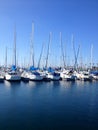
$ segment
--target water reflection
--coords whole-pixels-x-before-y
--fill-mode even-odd
[[[33,88],[35,88],[37,86],[38,88],[39,84],[38,86],[39,82],[33,81],[29,81],[28,86],[28,87]]]
[[[51,83],[54,84],[52,85],[56,87],[60,85],[60,81],[51,81]]]
[[[36,82],[30,81],[29,80],[28,87],[33,88],[37,87],[36,86]]]
[[[7,88],[20,86],[20,82],[10,82],[5,80],[4,83]]]
[[[75,84],[75,82],[67,81],[60,81],[60,86],[66,88],[73,87]]]
[[[78,80],[76,82],[77,87],[82,87],[89,86],[94,83],[92,82],[86,81],[82,81]]]
[[[44,86],[48,89],[53,87],[53,82],[51,81],[49,82],[44,82],[43,85]]]
[[[7,81],[4,82],[4,83],[7,88],[10,88],[11,87],[11,83]]]

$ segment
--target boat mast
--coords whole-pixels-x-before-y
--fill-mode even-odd
[[[81,71],[83,68],[83,61],[82,54],[82,50],[81,48],[80,55],[80,67],[79,67]],[[80,44],[80,46],[81,46],[81,45]]]
[[[40,63],[42,56],[44,45],[44,43],[43,43],[40,55],[38,65],[38,69],[40,67]]]
[[[16,28],[15,26],[14,33],[14,54],[13,57],[14,55],[13,59],[13,63],[16,67]]]
[[[77,63],[79,52],[80,48],[80,44],[78,47],[77,54],[76,51],[74,43],[74,38],[72,34],[72,42],[74,54],[75,61],[74,65],[74,69],[77,69],[78,67],[78,61]]]
[[[93,58],[93,43],[91,46],[91,66],[90,66],[92,70]]]
[[[66,65],[65,66],[65,61],[63,48],[62,39],[62,33],[60,31],[60,40],[61,50],[63,61],[64,65],[64,69]]]
[[[31,53],[30,51],[30,59],[31,67],[33,65],[34,67],[34,44],[33,46],[34,42],[33,44],[34,40],[34,23],[32,23],[32,28],[31,39],[31,43],[30,47],[31,45],[30,49]]]
[[[50,31],[49,37],[48,50],[47,50],[46,63],[45,68],[47,68],[48,64],[49,54],[51,41],[51,33]]]
[[[6,46],[5,58],[5,66],[7,69],[7,48]]]

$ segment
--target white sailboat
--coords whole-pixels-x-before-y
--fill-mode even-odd
[[[29,74],[29,80],[34,81],[42,81],[43,79],[43,77],[39,72],[35,71],[30,71]]]
[[[92,77],[89,73],[90,72],[85,71],[81,71],[79,72],[75,72],[75,74],[78,80],[85,81],[92,81],[93,78]]]
[[[74,73],[70,70],[64,70],[60,72],[60,76],[62,80],[71,81],[75,81],[77,78]]]
[[[0,82],[3,82],[4,80],[4,75],[1,70],[0,75]]]
[[[30,64],[30,69],[28,73],[29,80],[35,81],[39,81],[43,80],[43,76],[38,72],[34,66],[34,50],[33,43],[33,39],[34,35],[33,37],[34,33],[34,23],[32,23],[32,29],[31,42],[31,46],[30,50],[31,54],[30,53],[31,58],[30,61],[31,59]]]
[[[49,72],[47,73],[46,74],[46,78],[47,78],[53,81],[57,81],[60,80],[60,74],[55,72],[51,73],[53,72]]]
[[[45,70],[44,71],[45,75],[43,80],[46,81],[50,81],[51,80],[55,81],[60,80],[60,74],[56,72],[53,68],[49,67],[48,66],[49,54],[51,41],[51,33],[50,31],[49,40],[48,47],[46,61]]]
[[[5,74],[5,79],[8,81],[20,81],[21,79],[20,74],[18,72],[14,71],[10,71]]]
[[[29,81],[29,75],[28,71],[24,70],[21,75],[21,80],[24,81]]]
[[[13,58],[14,62],[13,64],[15,65],[12,65],[11,70],[5,73],[5,79],[9,81],[20,81],[21,79],[20,73],[17,71],[16,64],[16,29],[14,32],[14,60]]]

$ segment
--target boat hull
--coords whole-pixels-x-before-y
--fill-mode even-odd
[[[10,81],[20,81],[21,79],[21,77],[17,75],[11,75],[7,74],[6,76],[5,74],[5,80]]]

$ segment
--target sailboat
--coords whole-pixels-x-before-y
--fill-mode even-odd
[[[4,80],[4,72],[1,68],[0,70],[0,82],[3,82]]]
[[[5,69],[6,67],[2,68],[0,68],[0,82],[3,82],[4,80]],[[7,53],[7,49],[6,47],[6,51]],[[7,60],[6,59],[6,61],[7,61]]]
[[[21,74],[21,80],[24,81],[29,81],[29,74],[27,70],[23,70],[23,72]]]
[[[49,40],[47,53],[46,62],[44,73],[45,73],[44,78],[43,80],[46,81],[50,81],[51,80],[56,81],[60,80],[60,74],[59,73],[55,71],[56,70],[51,67],[48,67],[49,51],[50,51],[51,37],[51,33],[50,31]]]
[[[34,52],[33,41],[34,27],[34,23],[32,23],[32,28],[31,41],[31,45],[30,49],[31,55],[30,53],[31,59],[30,58],[31,62],[30,60],[31,64],[30,62],[30,68],[28,72],[25,73],[27,77],[28,79],[29,77],[29,80],[35,81],[39,81],[43,80],[43,76],[36,70],[38,69],[34,67]],[[25,76],[25,75],[24,74],[24,76]]]
[[[20,81],[21,79],[20,73],[17,71],[16,64],[16,29],[14,32],[14,57],[13,58],[14,62],[10,70],[5,73],[5,80],[10,81]]]
[[[65,61],[63,48],[62,39],[62,35],[60,31],[60,39],[61,49],[62,55],[64,66],[63,70],[60,72],[60,76],[62,80],[71,81],[75,81],[76,80],[76,76],[74,74],[73,70],[71,70],[65,69],[66,65],[65,66]]]

